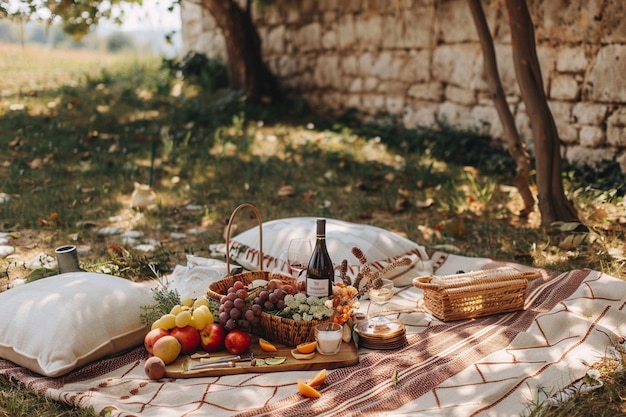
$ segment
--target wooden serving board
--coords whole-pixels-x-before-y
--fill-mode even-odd
[[[231,367],[225,363],[223,367],[192,370],[193,366],[201,363],[200,359],[192,359],[188,356],[182,356],[166,367],[166,376],[172,378],[182,378],[205,377],[250,373],[264,373],[303,370],[310,370],[333,369],[342,367],[353,366],[359,362],[358,348],[354,342],[347,343],[343,342],[340,351],[334,355],[322,355],[317,352],[312,359],[304,360],[297,360],[291,354],[293,347],[277,345],[278,351],[273,353],[265,352],[254,342],[250,347],[250,351],[255,353],[255,357],[263,359],[271,357],[282,356],[287,357],[286,361],[279,365],[251,366],[250,361],[237,362],[235,366]],[[223,350],[210,356],[226,356],[231,354]]]

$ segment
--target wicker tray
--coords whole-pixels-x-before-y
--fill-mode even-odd
[[[262,222],[258,210],[252,204],[244,203],[239,206],[233,211],[228,224],[226,234],[226,262],[228,270],[227,276],[220,280],[210,284],[207,290],[207,295],[214,300],[219,300],[236,281],[241,281],[247,285],[257,279],[269,280],[277,278],[287,284],[295,285],[295,279],[290,276],[262,270],[263,253],[262,248]],[[259,249],[259,271],[247,271],[230,276],[230,228],[238,211],[245,207],[251,208],[254,212],[258,222],[260,238]],[[297,321],[262,312],[260,324],[252,328],[253,333],[268,340],[290,346],[314,340],[314,327],[321,321]]]
[[[504,267],[494,269],[444,276],[430,276],[418,277],[413,280],[413,285],[423,290],[425,307],[436,317],[444,321],[448,321],[480,317],[495,314],[516,311],[524,308],[525,296],[528,281],[538,278],[542,275],[536,271],[523,272],[511,267]]]

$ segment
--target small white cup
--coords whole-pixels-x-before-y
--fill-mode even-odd
[[[317,343],[317,351],[323,355],[333,355],[339,352],[341,348],[343,331],[342,326],[336,323],[322,323],[315,326],[315,336]]]

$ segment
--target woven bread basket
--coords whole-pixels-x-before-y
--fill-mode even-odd
[[[243,203],[235,209],[231,215],[226,232],[226,262],[228,270],[227,276],[220,280],[210,284],[207,290],[207,295],[213,299],[219,301],[223,295],[227,294],[228,289],[233,285],[235,281],[240,281],[247,285],[258,279],[268,280],[279,279],[286,284],[295,285],[295,279],[290,276],[263,270],[262,262],[263,258],[262,243],[263,239],[261,218],[256,207],[248,203]],[[238,211],[245,207],[252,209],[256,216],[259,228],[260,239],[259,244],[259,271],[245,271],[234,275],[230,275],[230,228]],[[321,322],[316,320],[308,321],[297,321],[262,312],[260,323],[251,329],[253,333],[268,340],[289,346],[293,346],[314,340],[314,326]]]
[[[526,288],[529,281],[541,277],[540,271],[529,271],[523,272],[511,267],[502,267],[489,270],[484,270],[445,276],[428,276],[418,277],[413,280],[413,285],[423,290],[423,297],[426,308],[436,317],[443,321],[459,320],[521,310],[524,308]]]

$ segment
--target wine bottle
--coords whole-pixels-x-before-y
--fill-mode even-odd
[[[325,297],[332,295],[332,287],[334,280],[334,267],[327,250],[325,234],[326,222],[324,219],[318,219],[316,225],[316,243],[307,267],[306,286],[306,293],[308,296]]]

